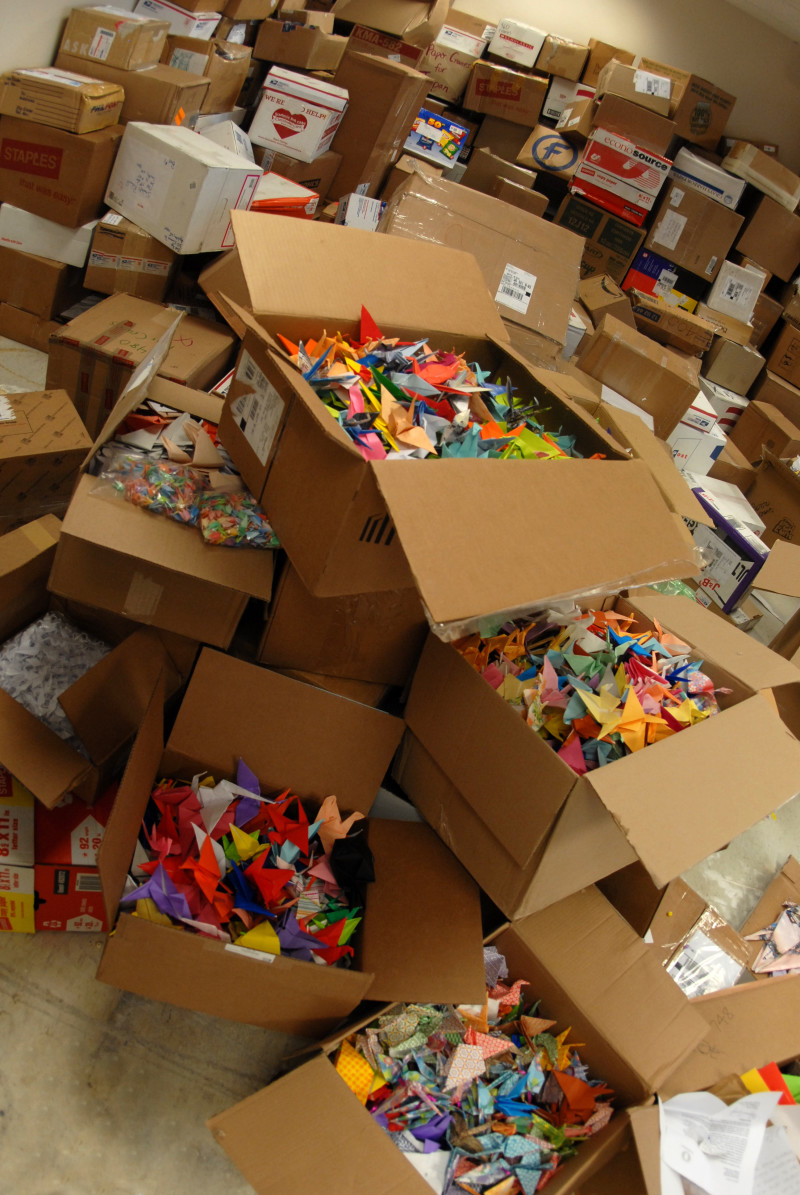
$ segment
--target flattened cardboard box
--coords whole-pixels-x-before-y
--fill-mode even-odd
[[[91,441],[74,405],[65,390],[55,390],[6,395],[4,401],[13,413],[13,421],[0,422],[0,517],[34,518],[49,511],[61,513],[65,509]]]
[[[375,860],[375,882],[370,885],[353,968],[324,967],[281,956],[246,956],[228,951],[222,942],[122,913],[104,951],[96,978],[125,990],[190,1009],[264,1027],[316,1037],[330,1030],[364,998],[425,1001],[481,999],[483,980],[479,893],[464,871],[424,824],[370,821],[365,828]],[[165,748],[158,700],[152,702],[132,752],[98,859],[109,923],[116,921],[119,901],[152,785],[162,775],[186,778],[205,770],[218,779],[235,774],[237,759],[245,759],[266,792],[291,790],[314,804],[335,792],[342,810],[368,812],[403,729],[397,718],[208,649],[202,651]],[[443,938],[439,918],[446,907],[460,910],[451,932]],[[435,956],[442,963],[439,971],[430,964]]]
[[[125,99],[120,120],[123,125],[134,122],[161,124],[183,123],[191,115],[199,113],[210,87],[210,79],[160,63],[133,71],[79,58],[60,51],[55,64],[67,70],[82,70],[85,74],[119,83],[125,88]]]
[[[413,680],[405,713],[408,730],[394,770],[397,782],[505,914],[519,918],[640,858],[658,888],[722,846],[794,794],[800,749],[795,687],[781,704],[791,730],[764,697],[738,675],[738,656],[730,657],[730,629],[705,609],[684,599],[688,613],[676,606],[676,620],[692,617],[700,633],[691,643],[718,684],[730,688],[721,713],[682,733],[578,778],[451,646],[430,634]],[[615,599],[614,608],[633,612],[643,630],[651,626],[648,614],[637,613],[636,603]],[[763,758],[770,758],[770,786],[763,785]],[[771,676],[785,665],[776,660]]]
[[[130,71],[158,62],[169,28],[169,22],[154,19],[104,5],[102,6],[73,8],[68,15],[59,50],[82,60],[101,62],[107,68],[117,67]]]
[[[101,214],[105,189],[124,130],[120,124],[96,132],[75,134],[11,116],[1,116],[0,121],[0,202],[7,202],[70,228],[83,225]]]
[[[587,889],[539,914],[517,921],[491,940],[505,957],[512,977],[527,980],[530,999],[541,999],[540,1015],[555,1018],[560,1029],[569,1026],[582,1043],[581,1055],[592,1075],[604,1078],[615,1091],[617,1110],[608,1127],[580,1145],[576,1155],[547,1183],[554,1195],[573,1193],[621,1148],[628,1125],[621,1108],[644,1102],[702,1037],[703,1023],[637,936],[595,889]],[[360,1019],[322,1043],[318,1054],[252,1096],[207,1122],[215,1138],[259,1195],[271,1195],[291,1182],[313,1192],[324,1188],[359,1195],[425,1195],[431,1188],[378,1126],[335,1071],[330,1057],[347,1034],[375,1020],[375,1014]],[[260,1127],[278,1118],[289,1134],[268,1159],[257,1144]],[[310,1115],[315,1120],[315,1149],[300,1149],[298,1132]],[[581,959],[578,965],[565,944],[574,937],[575,925],[581,925]],[[665,1028],[662,1034],[652,1035],[653,1017]]]
[[[531,501],[521,496],[530,485],[542,493],[552,485],[534,462],[455,461],[413,462],[410,471],[393,461],[366,463],[299,374],[264,342],[264,329],[296,338],[321,333],[324,328],[358,332],[362,302],[385,333],[412,339],[422,335],[456,346],[552,403],[558,397],[537,383],[526,362],[506,345],[503,326],[487,295],[477,264],[472,256],[429,244],[283,218],[233,213],[238,250],[214,262],[201,276],[201,286],[246,338],[221,423],[221,437],[250,489],[259,497],[305,586],[320,597],[406,587],[443,571],[431,513],[451,511],[467,500],[471,509],[469,525],[459,520],[443,537],[454,552],[452,578],[462,566],[464,585],[437,580],[438,594],[422,592],[428,609],[437,622],[527,602],[531,578],[490,578],[474,558],[473,518],[493,520],[501,488],[521,517],[534,519]],[[667,514],[633,461],[570,461],[574,477],[621,495],[632,485],[656,521]],[[616,444],[566,399],[559,406],[560,419],[590,451],[618,456]],[[647,571],[665,558],[639,543],[635,557],[611,561],[599,547],[593,559],[599,575]],[[553,594],[581,588],[579,563],[559,574]],[[355,278],[346,263],[366,253],[373,266],[369,279]],[[418,286],[397,287],[399,262],[405,277],[420,279]],[[297,478],[317,477],[297,502]],[[483,576],[476,592],[468,591],[478,572]],[[484,514],[475,497],[486,494]],[[669,517],[663,530],[673,543]],[[416,553],[410,565],[404,552]]]

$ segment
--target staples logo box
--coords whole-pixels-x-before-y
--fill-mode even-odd
[[[657,195],[672,165],[671,161],[636,145],[627,139],[599,128],[589,138],[584,155],[584,162],[605,173],[616,177],[636,188],[653,196]]]
[[[4,138],[0,144],[0,167],[25,173],[53,179],[58,179],[61,168],[63,150],[52,146],[37,144],[33,142]]]

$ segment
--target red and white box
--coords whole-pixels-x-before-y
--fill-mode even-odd
[[[525,67],[533,68],[544,43],[547,33],[529,25],[507,18],[500,20],[488,47],[488,53]]]
[[[274,172],[267,172],[260,178],[250,210],[307,218],[312,218],[317,208],[319,200],[318,193],[296,182]]]
[[[35,862],[34,869],[35,901],[34,924],[36,931],[53,931],[88,932],[105,930],[107,926],[100,877],[95,862],[113,806],[118,786],[113,783],[90,808],[76,798],[67,799],[51,810],[37,803],[35,811]]]
[[[69,796],[53,809],[47,809],[38,802],[35,809],[35,861],[41,864],[65,865],[69,864],[95,867],[96,859],[112,809],[118,785],[113,784],[105,791],[94,805],[90,807],[78,799]]]
[[[36,931],[97,932],[108,929],[99,874],[96,868],[76,865],[57,866],[37,863],[34,867],[35,903],[34,922]]]
[[[305,76],[278,66],[272,66],[264,82],[261,98],[249,130],[250,141],[254,144],[276,149],[291,157],[304,162],[310,162],[328,150],[348,105],[349,95],[347,90],[309,76]]]
[[[584,196],[610,212],[639,226],[643,223],[668,175],[672,162],[616,134],[601,128],[594,131],[588,141],[570,186],[571,191]]]

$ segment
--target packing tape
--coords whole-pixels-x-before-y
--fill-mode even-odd
[[[123,615],[141,621],[147,621],[152,618],[157,609],[163,594],[163,586],[140,573],[136,572],[133,577],[126,596],[122,611]]]
[[[41,525],[40,521],[36,521],[25,525],[20,529],[22,533],[38,551],[45,551],[54,546],[58,541],[58,536],[54,535]]]

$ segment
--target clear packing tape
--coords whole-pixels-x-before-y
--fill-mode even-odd
[[[717,931],[727,928],[727,923],[709,906],[686,936],[675,945],[675,950],[665,965],[667,971],[686,995],[691,998],[722,990],[735,985],[746,972],[746,965],[727,952],[712,936]]]

